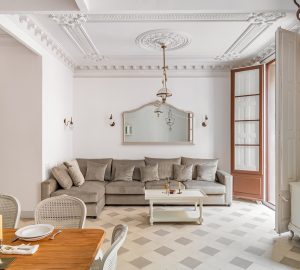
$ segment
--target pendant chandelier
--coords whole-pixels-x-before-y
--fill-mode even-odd
[[[172,96],[172,94],[168,88],[167,87],[167,71],[166,73],[168,66],[167,68],[166,63],[165,54],[166,46],[165,44],[161,44],[161,47],[163,51],[163,68],[162,66],[163,73],[162,84],[162,88],[158,91],[156,95],[162,99],[162,103],[165,103],[167,98]]]
[[[300,4],[295,0],[294,1],[294,2],[298,8],[298,11],[296,12],[296,16],[299,21],[300,19]]]

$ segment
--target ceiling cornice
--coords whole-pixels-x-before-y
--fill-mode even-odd
[[[88,22],[92,23],[119,22],[129,22],[152,21],[178,21],[186,22],[209,21],[247,21],[251,20],[256,21],[262,21],[267,19],[267,13],[269,22],[274,16],[277,12],[251,13],[210,13],[194,12],[192,13],[150,13],[120,14],[116,13],[112,14],[90,14],[88,17]]]
[[[18,17],[18,21],[17,21],[29,35],[33,36],[36,41],[38,42],[45,48],[53,55],[62,61],[65,65],[73,70],[76,66],[76,64],[73,60],[65,51],[61,45],[46,31],[40,26],[31,18],[29,16],[23,15],[17,15]]]
[[[156,65],[95,65],[93,66],[78,66],[75,71],[75,77],[161,77],[162,66]],[[228,64],[212,63],[207,63],[199,65],[168,65],[168,77],[196,77],[219,76],[227,76],[229,71],[231,70],[232,66]]]

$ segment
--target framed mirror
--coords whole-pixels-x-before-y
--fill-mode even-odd
[[[130,111],[123,112],[123,143],[126,144],[193,144],[193,113],[191,112],[181,110],[167,103],[162,103],[159,101],[155,101]]]

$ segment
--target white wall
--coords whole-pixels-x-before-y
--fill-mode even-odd
[[[29,132],[30,130],[30,136],[24,136],[15,129],[11,129],[10,135],[6,135],[6,140],[1,139],[0,150],[0,155],[5,161],[0,160],[1,165],[0,169],[15,170],[10,177],[8,173],[4,178],[0,178],[0,192],[16,195],[21,202],[23,216],[32,216],[34,208],[40,200],[41,181],[49,177],[49,168],[65,160],[73,158],[73,152],[72,131],[64,127],[63,119],[72,117],[73,111],[73,71],[67,67],[36,40],[29,35],[26,28],[24,29],[8,16],[0,15],[0,27],[25,46],[25,47],[20,46],[23,50],[32,51],[39,55],[40,65],[38,71],[32,71],[30,67],[35,62],[31,59],[24,59],[20,56],[17,60],[14,57],[6,56],[5,51],[1,49],[1,55],[6,57],[0,59],[0,64],[3,69],[1,73],[1,79],[6,79],[6,82],[14,89],[15,84],[22,89],[22,85],[27,86],[30,82],[40,83],[39,92],[34,96],[28,96],[24,97],[11,92],[14,96],[8,96],[4,93],[6,99],[0,99],[0,106],[3,102],[8,106],[16,105],[5,111],[1,111],[1,123],[3,118],[12,125],[20,125]],[[13,163],[14,157],[18,157],[18,153],[24,160],[21,168],[11,167]],[[35,131],[33,122],[36,116],[40,118],[40,132]],[[40,151],[38,155],[30,143],[40,143]],[[1,125],[0,130],[2,134],[6,127]],[[39,104],[41,112],[37,112],[35,108]],[[26,156],[26,149],[32,149]],[[13,179],[9,185],[7,179]],[[13,98],[18,99],[18,103],[14,102]],[[31,155],[34,150],[36,156]],[[23,121],[17,123],[16,119]],[[12,175],[17,175],[23,177],[17,177]],[[33,168],[28,165],[36,166]],[[34,117],[28,116],[34,114]],[[26,82],[22,81],[26,78]]]
[[[0,169],[1,173],[0,182],[0,193],[10,194],[15,196],[21,201],[22,210],[27,211],[33,210],[33,206],[40,200],[40,184],[42,176],[42,74],[42,61],[41,57],[35,54],[22,45],[7,37],[1,37],[0,42],[0,129]]]
[[[57,164],[73,158],[73,131],[65,127],[62,119],[66,118],[70,119],[73,113],[73,72],[55,58],[50,55],[45,54],[43,57],[43,180],[49,177],[50,169]]]
[[[156,99],[155,95],[160,86],[160,78],[75,78],[74,85],[74,113],[75,125],[73,133],[74,157],[80,157],[99,158],[103,157],[124,158],[132,159],[146,156],[159,157],[170,157],[185,156],[209,158],[216,157],[220,159],[219,168],[229,171],[230,167],[230,80],[229,76],[225,78],[218,77],[202,78],[170,78],[169,86],[174,96],[167,101],[171,104],[185,110],[193,111],[195,115],[194,145],[122,145],[122,112],[133,109]],[[200,125],[206,113],[208,115],[209,121],[208,127],[204,128]],[[110,128],[108,118],[112,112],[117,125]]]

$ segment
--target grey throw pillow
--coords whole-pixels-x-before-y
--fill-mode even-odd
[[[131,165],[120,165],[116,166],[114,178],[113,180],[116,181],[132,181],[133,175],[133,173],[135,166]]]
[[[202,165],[197,165],[197,180],[211,181],[215,181],[216,176],[217,166],[213,165],[208,165],[204,164]]]
[[[65,162],[64,164],[67,168],[67,170],[72,180],[74,185],[78,187],[82,185],[83,184],[85,180],[83,175],[80,169],[77,161],[75,160],[71,160],[73,161]]]
[[[57,181],[62,188],[65,189],[69,189],[72,187],[73,183],[73,182],[69,174],[68,175],[67,167],[64,165],[60,165],[60,166],[53,167],[51,171],[53,176]]]
[[[180,165],[174,164],[174,180],[181,181],[188,181],[192,180],[193,166],[194,165]]]
[[[105,173],[107,166],[107,164],[102,164],[94,162],[88,161],[87,164],[87,169],[85,177],[85,180],[105,181]]]
[[[148,165],[144,167],[140,168],[141,172],[141,180],[142,182],[155,181],[159,181],[158,168],[158,164],[154,164],[156,165]]]

